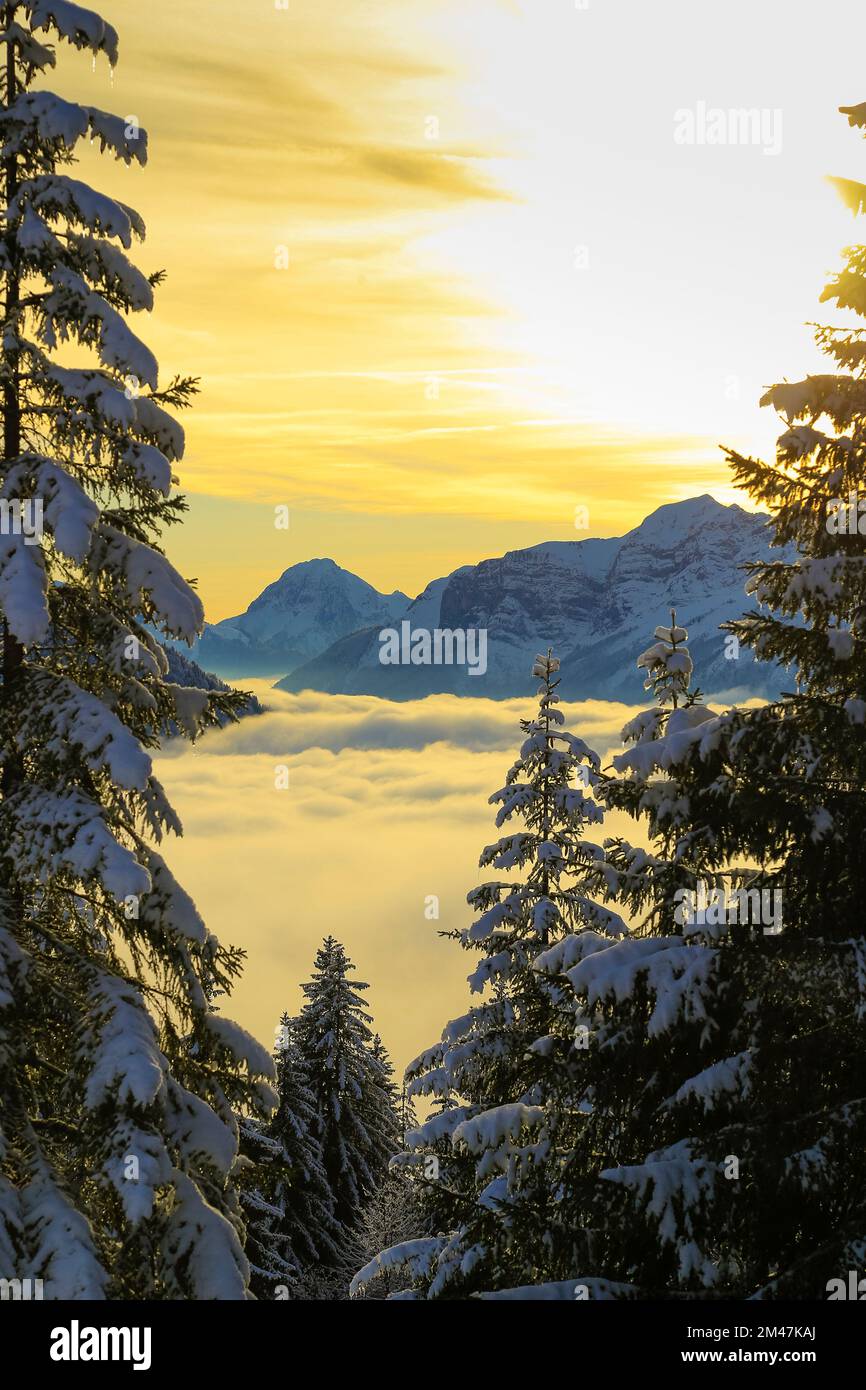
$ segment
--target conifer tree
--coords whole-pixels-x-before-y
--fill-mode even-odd
[[[639,1132],[601,1174],[596,1270],[629,1282],[644,1296],[669,1291],[755,1298],[822,1298],[862,1264],[866,1235],[864,1048],[866,1033],[863,842],[866,825],[866,541],[860,529],[860,501],[866,482],[866,329],[819,324],[816,339],[841,370],[772,386],[761,401],[779,411],[784,424],[773,465],[728,450],[735,479],[765,509],[779,559],[750,565],[747,587],[758,606],[725,626],[732,639],[789,670],[791,690],[764,707],[709,714],[697,706],[649,716],[616,766],[627,778],[608,785],[608,802],[647,817],[654,855],[641,858],[621,844],[608,854],[626,898],[645,907],[653,935],[621,945],[566,972],[580,1000],[607,1010],[631,1044],[620,1054],[631,1075],[638,1115],[644,1117],[644,1155],[634,1156]],[[866,311],[866,249],[855,246],[821,298],[863,316]],[[701,909],[686,897],[689,876],[713,888]],[[866,207],[866,185],[837,181],[857,211]],[[844,109],[852,125],[866,127],[865,105]]]
[[[412,1098],[407,1095],[405,1086],[398,1088],[394,1079],[394,1068],[389,1054],[380,1035],[375,1032],[371,1045],[372,1058],[379,1068],[380,1084],[383,1100],[383,1112],[380,1131],[389,1135],[395,1153],[400,1148],[406,1129],[415,1127],[416,1119]]]
[[[160,549],[160,532],[183,515],[184,499],[172,494],[174,464],[183,453],[183,431],[171,412],[189,402],[195,383],[181,378],[159,388],[157,361],[127,323],[127,313],[150,310],[161,274],[144,275],[126,255],[145,230],[139,214],[68,174],[77,144],[88,137],[128,165],[145,163],[148,138],[137,122],[59,98],[40,85],[65,44],[117,61],[118,34],[98,14],[63,0],[12,0],[2,5],[0,88],[4,194],[0,268],[4,289],[0,381],[4,450],[0,470],[0,613],[3,649],[0,703],[0,1264],[4,1274],[43,1278],[48,1298],[244,1298],[248,1272],[237,1195],[228,1177],[238,1148],[235,1112],[253,1114],[271,1104],[269,1053],[209,1006],[205,982],[227,990],[240,967],[241,953],[220,947],[153,845],[181,826],[152,770],[150,752],[169,723],[190,735],[237,707],[237,698],[167,684],[167,660],[152,631],[191,641],[203,624],[202,603]]]
[[[389,1089],[390,1069],[372,1049],[371,1015],[366,1011],[362,993],[370,987],[364,982],[350,980],[349,975],[355,969],[341,944],[329,935],[317,952],[312,981],[302,987],[307,1000],[293,1028],[303,1071],[316,1102],[312,1131],[320,1146],[323,1164],[334,1203],[334,1214],[340,1226],[349,1229],[358,1218],[364,1198],[374,1191],[386,1174],[389,1160],[399,1147],[399,1121]]]
[[[671,1203],[701,1210],[694,1241],[710,1256],[706,1282],[733,1294],[771,1298],[826,1297],[828,1282],[862,1263],[866,1227],[864,1050],[866,1023],[864,912],[866,865],[862,851],[866,825],[866,523],[859,525],[866,482],[866,329],[825,324],[816,326],[817,341],[838,370],[772,386],[762,398],[784,421],[773,464],[727,451],[735,479],[770,516],[770,531],[779,559],[749,566],[748,589],[758,607],[726,627],[741,645],[789,670],[791,689],[782,699],[756,710],[733,711],[705,724],[679,758],[679,778],[710,777],[701,812],[715,855],[732,865],[747,858],[761,869],[747,883],[782,905],[781,931],[728,922],[728,932],[706,923],[703,936],[717,934],[714,987],[706,1000],[704,1070],[671,1104],[685,1113],[675,1138],[679,1165],[663,1176]],[[866,315],[866,247],[854,246],[820,298],[862,318]],[[866,185],[836,180],[855,211],[866,208]],[[852,126],[866,128],[866,104],[842,109]],[[736,1158],[740,1179],[719,1182],[717,1165]],[[643,1173],[634,1175],[635,1191],[648,1194]]]
[[[357,1290],[403,1266],[426,1297],[459,1297],[567,1276],[581,1253],[582,1235],[564,1216],[559,1194],[563,1174],[585,1130],[581,1108],[590,1029],[560,982],[537,967],[565,941],[613,942],[627,930],[620,917],[594,896],[605,891],[602,850],[582,837],[586,826],[600,823],[604,814],[592,791],[600,778],[599,757],[581,739],[566,731],[557,693],[559,664],[550,652],[537,658],[532,674],[540,680],[537,715],[520,721],[524,741],[504,787],[491,796],[499,829],[514,817],[521,825],[483,850],[480,863],[505,874],[470,891],[468,901],[479,915],[470,927],[450,935],[483,958],[469,977],[471,991],[490,995],[444,1029],[442,1042],[422,1054],[408,1069],[411,1093],[433,1095],[443,1103],[430,1119],[407,1137],[408,1150],[396,1163],[423,1187],[426,1212],[442,1235],[415,1238],[381,1254],[357,1277]]]
[[[296,1036],[297,1021],[284,1014],[281,1019],[276,1050],[277,1089],[279,1104],[267,1131],[269,1138],[279,1146],[280,1158],[270,1199],[279,1212],[276,1230],[287,1238],[292,1261],[297,1272],[294,1282],[320,1265],[332,1265],[338,1256],[341,1232],[333,1211],[334,1204],[323,1162],[321,1146],[316,1132],[317,1106],[303,1063]]]
[[[765,939],[745,912],[741,926],[728,923],[732,886],[760,878],[758,869],[732,866],[713,829],[718,771],[714,743],[729,716],[714,714],[690,685],[692,670],[686,633],[672,612],[670,626],[655,629],[655,642],[637,660],[658,703],[635,718],[621,732],[627,746],[598,787],[606,806],[646,820],[651,848],[635,847],[621,837],[605,841],[605,880],[636,922],[628,936],[614,943],[595,942],[586,934],[542,956],[537,968],[568,985],[578,1011],[592,1018],[593,1040],[584,1076],[585,1148],[565,1167],[560,1197],[572,1223],[584,1231],[585,1244],[573,1278],[583,1297],[658,1297],[724,1287],[737,1268],[736,1235],[730,1205],[736,1204],[738,1167],[724,1107],[712,1115],[709,1099],[717,1086],[722,1093],[731,1077],[726,1049],[736,1021],[720,979],[727,944],[741,954],[764,950]],[[689,751],[699,744],[702,754],[690,762]]]
[[[244,1251],[250,1266],[250,1289],[257,1299],[283,1298],[288,1290],[299,1281],[301,1270],[295,1261],[290,1235],[286,1228],[284,1198],[287,1175],[290,1171],[290,1160],[281,1143],[275,1139],[255,1120],[244,1118],[239,1121],[240,1149],[234,1172],[238,1184],[240,1205],[245,1225]]]

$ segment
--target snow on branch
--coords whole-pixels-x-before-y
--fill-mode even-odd
[[[125,204],[98,192],[85,183],[65,175],[54,173],[40,175],[22,182],[8,207],[8,221],[15,221],[28,205],[49,215],[66,218],[70,223],[83,226],[92,231],[117,238],[127,250],[131,247],[133,235],[142,240],[145,235],[145,225],[139,214]]]
[[[694,944],[685,944],[678,937],[624,939],[614,943],[605,951],[593,953],[564,972],[577,993],[585,996],[590,1006],[600,1002],[614,1000],[620,1003],[632,997],[641,978],[655,997],[655,1005],[647,1024],[647,1036],[656,1036],[671,1029],[680,1018],[689,1021],[708,1019],[705,997],[717,964],[718,953],[715,948]]]
[[[130,309],[138,311],[151,311],[154,304],[153,289],[148,279],[129,259],[120,248],[109,241],[86,235],[70,235],[68,242],[69,249],[77,255],[81,267],[92,281],[102,283],[109,291],[122,297]]]
[[[25,976],[30,966],[30,956],[22,949],[9,927],[3,923],[9,920],[4,904],[0,909],[0,1010],[5,1010],[12,1005],[16,979]],[[2,1128],[0,1128],[0,1160],[5,1156]],[[0,1239],[2,1239],[2,1226],[0,1226]]]
[[[593,953],[610,948],[613,943],[612,939],[590,930],[567,936],[548,949],[537,956],[533,968],[537,973],[553,976],[564,974]]]
[[[67,746],[75,748],[91,772],[107,771],[117,786],[129,790],[145,790],[152,768],[151,758],[128,728],[101,700],[80,688],[70,679],[58,676],[45,668],[30,666],[28,673],[28,687],[35,708],[34,721],[22,733],[22,744],[31,738],[39,726],[45,752],[60,759]]]
[[[183,427],[165,410],[156,401],[145,395],[135,397],[135,403],[138,433],[155,443],[169,460],[176,461],[183,456],[185,444],[185,435]]]
[[[129,600],[134,604],[140,603],[145,595],[149,597],[156,614],[169,634],[191,642],[201,630],[204,620],[204,611],[200,598],[161,553],[112,527],[104,524],[99,527],[94,546],[97,554],[90,556],[94,567],[108,569],[124,577]]]
[[[110,149],[115,156],[129,165],[134,159],[143,166],[147,159],[147,133],[138,125],[96,108],[68,101],[48,91],[26,91],[20,93],[9,107],[5,108],[0,116],[0,129],[4,134],[3,156],[23,154],[31,150],[36,143],[51,145],[61,144],[69,151],[81,140],[89,136],[99,142],[101,150]]]
[[[162,1242],[162,1251],[170,1276],[171,1292],[176,1296],[205,1301],[246,1301],[250,1270],[236,1230],[226,1217],[205,1201],[196,1185],[185,1173],[175,1169],[172,1173],[174,1205]]]
[[[513,971],[521,966],[521,958],[515,959],[511,951],[506,950],[484,958],[472,973],[467,977],[471,993],[481,993],[486,986],[493,980],[500,980],[509,978]]]
[[[24,7],[33,29],[54,30],[58,36],[79,49],[89,49],[95,53],[103,52],[113,67],[117,63],[119,38],[116,30],[96,12],[77,5],[68,0],[25,0]]]
[[[56,65],[56,58],[53,50],[40,43],[31,33],[15,20],[0,35],[0,44],[14,44],[17,58],[33,71],[40,71]]]
[[[455,1106],[436,1113],[416,1129],[407,1132],[404,1140],[407,1150],[411,1153],[417,1152],[444,1139],[450,1138],[454,1132],[472,1113],[472,1108],[467,1106]]]
[[[706,1112],[713,1109],[719,1097],[723,1095],[735,1096],[745,1101],[749,1099],[751,1091],[750,1073],[752,1069],[752,1056],[750,1052],[744,1051],[713,1064],[682,1084],[673,1096],[662,1104],[664,1109],[694,1099],[700,1100]]]
[[[109,1137],[110,1151],[102,1166],[102,1175],[118,1194],[128,1221],[134,1226],[152,1217],[159,1189],[168,1185],[171,1179],[172,1162],[161,1136],[152,1130],[142,1128],[129,1115],[122,1115],[115,1123]],[[132,1154],[137,1159],[137,1178],[132,1182],[128,1176],[128,1159]]]
[[[195,739],[202,730],[211,702],[210,691],[195,687],[179,685],[163,681],[161,690],[172,698],[174,709],[174,718],[177,724],[190,739]]]
[[[516,1300],[543,1301],[566,1301],[572,1303],[586,1299],[590,1301],[625,1299],[638,1296],[640,1291],[637,1286],[595,1277],[549,1282],[506,1289],[478,1293],[477,1298],[482,1301]]]
[[[701,757],[705,759],[718,747],[730,721],[729,715],[719,715],[707,707],[698,703],[674,709],[669,716],[664,733],[661,737],[652,736],[658,732],[658,724],[649,727],[649,737],[643,737],[644,730],[637,730],[638,720],[626,727],[632,732],[638,731],[639,741],[624,753],[617,755],[611,760],[616,771],[633,774],[638,780],[646,780],[655,770],[670,771],[689,758],[692,751],[696,746]]]
[[[437,1257],[447,1243],[445,1237],[423,1237],[401,1243],[379,1253],[353,1277],[349,1289],[350,1297],[356,1296],[376,1279],[389,1272],[404,1271],[412,1278],[423,1279],[431,1274]]]
[[[145,1108],[153,1104],[163,1089],[167,1061],[158,1046],[155,1026],[146,1008],[140,991],[127,981],[111,975],[101,974],[93,987],[92,1030],[97,1039],[93,1055],[93,1063],[86,1082],[84,1098],[86,1109],[95,1110],[110,1096],[122,1105],[129,1103]]]
[[[645,1163],[602,1170],[600,1178],[630,1188],[641,1202],[646,1202],[647,1214],[656,1219],[659,1238],[677,1250],[679,1279],[684,1283],[696,1277],[709,1289],[718,1281],[718,1267],[701,1249],[694,1237],[699,1224],[698,1215],[714,1194],[720,1172],[720,1165],[694,1153],[691,1140],[682,1140],[666,1149],[650,1154]]]
[[[463,934],[466,941],[475,943],[481,941],[505,928],[516,926],[520,919],[521,894],[513,892],[505,899],[495,904],[479,916],[476,920]]]
[[[61,409],[67,423],[81,425],[92,433],[99,427],[132,433],[140,437],[128,440],[122,445],[123,459],[140,480],[165,496],[169,495],[172,482],[171,461],[181,458],[184,450],[184,432],[182,426],[156,402],[146,395],[135,395],[127,388],[122,388],[114,377],[102,370],[72,369],[41,360],[41,348],[27,344],[28,355],[36,357],[36,365],[49,389],[53,403]],[[117,250],[105,242],[95,243],[103,250]]]
[[[24,538],[11,531],[0,534],[0,606],[11,633],[25,646],[45,640],[51,630],[47,603],[47,579],[41,547],[26,544]]]
[[[120,387],[105,371],[74,369],[47,362],[39,364],[40,370],[52,391],[58,398],[72,407],[83,406],[88,413],[97,419],[121,430],[132,428],[137,420],[137,401]]]
[[[191,897],[177,881],[160,855],[155,850],[148,850],[144,861],[151,877],[151,890],[142,900],[139,911],[139,921],[144,929],[162,928],[195,945],[205,946],[210,939],[210,935]]]
[[[235,1061],[246,1066],[251,1075],[273,1078],[276,1074],[274,1061],[269,1051],[242,1027],[220,1014],[208,1013],[203,1021],[206,1028],[226,1050],[230,1052]]]
[[[15,859],[19,872],[45,877],[67,872],[80,881],[99,880],[107,892],[119,899],[141,896],[150,889],[150,876],[131,851],[117,841],[108,828],[100,805],[75,789],[58,793],[31,783],[4,802],[4,808],[10,818],[9,854]]]
[[[158,364],[154,355],[129,327],[121,315],[76,272],[58,264],[49,274],[53,290],[44,300],[43,307],[45,318],[42,336],[48,348],[56,348],[58,339],[67,340],[73,336],[96,347],[104,365],[131,376],[155,390],[158,385]]]
[[[21,1190],[21,1205],[24,1229],[28,1243],[33,1250],[32,1267],[44,1279],[47,1296],[54,1300],[103,1300],[109,1279],[95,1248],[92,1231],[86,1217],[74,1208],[44,1162],[36,1177]]]
[[[22,1240],[21,1205],[19,1190],[8,1181],[0,1171],[0,1260],[5,1268],[11,1270],[15,1268]],[[8,1151],[8,1146],[0,1128],[0,1159],[5,1158]]]
[[[185,1161],[191,1163],[205,1162],[223,1175],[228,1175],[236,1158],[238,1145],[237,1135],[232,1130],[201,1097],[184,1087],[169,1074],[167,1080],[166,1131],[173,1143],[177,1145]]]
[[[489,1150],[513,1145],[525,1130],[536,1130],[543,1126],[547,1118],[546,1112],[543,1107],[513,1103],[502,1105],[473,1116],[461,1122],[454,1130],[451,1137],[452,1146],[456,1149],[462,1146],[471,1154],[477,1155]]]
[[[57,462],[32,454],[24,454],[10,469],[0,489],[0,499],[40,498],[43,505],[43,519],[54,538],[57,549],[63,554],[80,563],[85,559],[91,543],[92,530],[99,516],[99,509],[82,487]]]
[[[404,1078],[408,1081],[414,1077],[440,1064],[444,1053],[444,1044],[440,1042],[427,1049],[411,1061],[407,1066],[404,1073]]]

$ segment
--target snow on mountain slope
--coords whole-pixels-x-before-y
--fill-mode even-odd
[[[563,662],[563,694],[571,698],[600,698],[636,701],[644,697],[635,662],[657,624],[668,620],[671,607],[688,629],[697,680],[704,691],[773,694],[786,683],[774,668],[755,663],[748,651],[728,660],[719,624],[748,610],[741,565],[770,553],[763,519],[736,506],[726,507],[706,495],[660,507],[623,538],[545,543],[460,569],[432,584],[388,624],[376,621],[344,637],[287,675],[277,686],[293,691],[309,688],[335,693],[363,693],[404,700],[442,691],[500,698],[524,693],[531,660],[539,649],[552,645]],[[411,623],[411,628],[487,631],[487,671],[471,676],[464,665],[381,665],[379,634],[383,627],[400,628],[401,617]]]
[[[367,625],[384,625],[399,618],[410,601],[402,592],[384,595],[360,578],[338,566],[332,559],[316,559],[294,565],[252,602],[244,614],[208,626],[192,651],[197,662],[230,679],[246,676],[277,676],[317,655],[339,639]]]

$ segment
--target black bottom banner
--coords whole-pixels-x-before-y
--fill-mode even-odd
[[[16,1358],[16,1370],[54,1377],[99,1376],[99,1372],[170,1375],[218,1372],[221,1378],[257,1374],[267,1366],[309,1379],[308,1356],[323,1356],[329,1377],[343,1356],[353,1367],[375,1373],[376,1347],[390,1347],[386,1357],[393,1372],[394,1332],[420,1339],[414,1353],[405,1347],[398,1358],[411,1363],[429,1338],[441,1351],[455,1335],[471,1363],[473,1343],[486,1364],[501,1360],[511,1376],[524,1357],[549,1359],[551,1369],[565,1357],[580,1373],[631,1370],[650,1376],[678,1367],[686,1371],[707,1366],[812,1367],[826,1379],[858,1361],[866,1324],[851,1300],[764,1304],[697,1301],[643,1302],[575,1302],[569,1306],[533,1306],[516,1328],[513,1314],[477,1300],[397,1307],[391,1301],[235,1303],[61,1303],[22,1298],[0,1299],[0,1329],[5,1355]],[[435,1354],[429,1362],[432,1378],[439,1357]]]

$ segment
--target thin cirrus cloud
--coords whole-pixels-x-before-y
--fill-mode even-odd
[[[859,80],[856,43],[840,55],[831,37],[845,0],[828,0],[828,22],[813,38],[813,82],[799,78],[801,23],[811,19],[804,0],[732,0],[708,47],[692,0],[669,0],[664,17],[682,42],[660,46],[658,8],[640,4],[575,6],[562,1],[292,0],[289,5],[117,0],[122,57],[112,88],[105,67],[67,56],[53,79],[63,94],[139,117],[152,134],[149,169],[102,169],[96,183],[144,212],[151,235],[140,259],[169,273],[146,331],[168,377],[179,371],[202,376],[180,480],[194,497],[188,524],[171,537],[171,558],[198,578],[211,620],[239,612],[272,578],[266,506],[288,505],[294,522],[281,567],[324,553],[385,589],[415,589],[457,559],[449,522],[458,514],[474,520],[470,561],[496,553],[507,520],[510,546],[572,536],[574,507],[588,507],[590,535],[622,533],[663,501],[708,490],[728,498],[730,482],[718,440],[751,452],[772,448],[775,420],[755,405],[767,381],[817,368],[806,320],[850,223],[820,180],[828,170],[856,167],[857,140],[834,110]],[[700,102],[781,110],[784,139],[772,159],[759,148],[687,147],[674,142],[674,112]],[[261,528],[242,533],[196,499],[262,502]],[[229,587],[223,555],[242,546]],[[85,151],[84,174],[94,173],[97,152]],[[338,512],[358,520],[352,529],[334,523]]]
[[[136,102],[151,136],[152,167],[169,192],[178,182],[202,204],[215,194],[215,210],[236,205],[266,210],[272,203],[289,215],[298,207],[306,220],[317,204],[322,224],[365,209],[377,218],[401,212],[398,185],[406,186],[406,210],[415,207],[414,188],[447,198],[510,198],[481,167],[504,152],[492,137],[490,122],[460,125],[451,138],[430,127],[431,113],[451,102],[445,61],[423,61],[405,45],[412,37],[411,23],[399,23],[399,10],[383,5],[383,23],[374,27],[358,24],[359,9],[329,0],[315,5],[295,2],[289,14],[264,6],[245,15],[242,27],[232,22],[237,6],[222,0],[209,4],[207,24],[193,8],[187,13],[158,0],[155,7],[169,11],[158,28],[131,6],[122,30],[121,64],[112,87],[99,69],[92,81]],[[386,11],[398,17],[388,38]]]
[[[182,87],[158,111],[151,125],[154,141],[164,140],[164,151],[158,155],[162,172],[188,179],[190,158],[200,161],[196,175],[199,191],[212,187],[226,204],[289,205],[294,209],[326,205],[326,211],[380,210],[384,193],[395,199],[395,184],[445,198],[506,198],[510,195],[476,169],[495,153],[485,147],[439,150],[424,138],[423,117],[396,130],[392,120],[372,128],[363,99],[354,104],[345,88],[337,99],[320,90],[308,76],[309,65],[294,51],[279,68],[268,70],[260,60],[239,53],[230,61],[200,55]],[[394,61],[360,64],[366,82],[431,79],[441,75]],[[147,53],[138,76],[148,73],[152,90],[165,81],[164,66],[157,55]],[[346,70],[332,56],[323,55],[321,71],[334,80]],[[243,177],[225,178],[235,162]]]
[[[471,206],[507,206],[514,199],[495,168],[505,151],[494,112],[455,99],[453,57],[439,37],[422,29],[430,10],[416,0],[371,6],[296,1],[284,12],[271,5],[248,7],[239,23],[236,5],[217,0],[206,11],[156,0],[148,14],[129,4],[117,15],[122,57],[115,77],[73,59],[56,74],[62,94],[137,115],[150,134],[150,160],[146,172],[113,167],[85,148],[82,173],[144,213],[150,235],[139,257],[145,267],[168,269],[152,321],[142,326],[168,376],[199,373],[202,392],[187,419],[188,447],[180,479],[194,497],[189,527],[171,537],[172,559],[200,579],[210,619],[236,611],[256,590],[227,596],[218,558],[224,539],[194,502],[197,495],[288,504],[296,514],[337,498],[339,507],[370,515],[400,505],[407,515],[412,476],[394,493],[388,459],[379,476],[369,461],[384,439],[401,453],[400,472],[427,466],[412,438],[431,424],[473,427],[473,401],[491,393],[462,386],[444,412],[427,397],[430,376],[477,365],[473,326],[497,320],[501,307],[419,248],[419,240]],[[325,518],[314,523],[316,553],[331,553],[335,544]],[[485,355],[485,377],[513,364],[506,354]],[[414,506],[438,505],[435,487],[421,487]],[[261,587],[274,576],[260,565],[254,585]],[[395,381],[394,372],[416,371],[414,383]],[[247,551],[254,570],[261,543]]]

